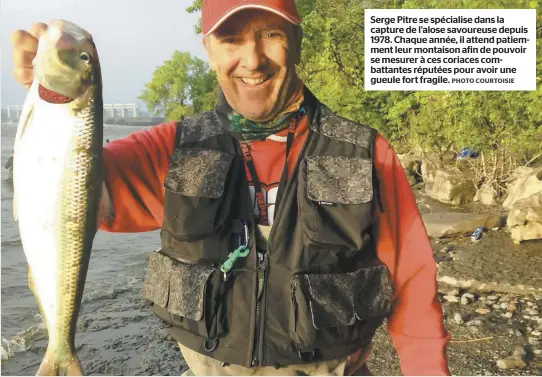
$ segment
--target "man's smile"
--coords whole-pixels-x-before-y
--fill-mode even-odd
[[[266,74],[268,75],[264,75],[257,77],[253,78],[245,77],[238,77],[238,80],[245,84],[252,86],[258,86],[264,83],[269,81],[269,79],[275,74]]]

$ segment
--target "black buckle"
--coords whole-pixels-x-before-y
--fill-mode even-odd
[[[312,349],[314,350],[312,350],[308,352],[302,352],[302,350],[298,350],[298,355],[301,360],[305,362],[310,362],[315,360],[316,358],[316,350]]]
[[[218,339],[206,339],[204,342],[203,346],[205,351],[208,352],[212,352],[216,350],[219,342]]]

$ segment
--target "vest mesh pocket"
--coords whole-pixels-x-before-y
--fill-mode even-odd
[[[192,241],[213,233],[216,228],[217,213],[222,201],[226,179],[234,156],[228,153],[214,150],[200,149],[178,149],[172,156],[169,170],[164,185],[166,189],[164,206],[165,216],[164,228],[179,241]]]
[[[195,264],[191,265],[179,262],[157,251],[150,256],[143,291],[144,298],[167,310],[168,316],[159,316],[173,326],[177,326],[208,339],[215,338],[226,332],[226,311],[228,294],[226,284],[221,277],[222,276],[216,268],[206,265]]]
[[[166,308],[169,296],[169,277],[171,274],[173,263],[173,259],[169,258],[158,252],[153,252],[149,258],[142,294],[144,298],[160,306]]]
[[[351,158],[339,156],[313,156],[307,158],[307,196],[312,200],[318,202],[327,202],[341,204],[361,204],[369,202],[372,198],[373,194],[372,189],[372,172],[370,160],[362,158]]]
[[[295,344],[300,347],[316,347],[320,344],[337,344],[354,341],[371,335],[391,311],[391,299],[392,295],[391,282],[387,268],[382,264],[366,267],[350,273],[306,274],[295,275],[292,282],[292,299],[293,311],[290,335]]]
[[[202,319],[204,310],[204,306],[207,283],[212,273],[216,271],[214,268],[208,266],[194,265],[188,265],[180,263],[174,266],[170,280],[170,295],[167,307],[171,313],[178,315],[191,320],[198,321]]]
[[[215,150],[197,149],[177,149],[171,158],[170,168],[164,184],[167,189],[180,194],[188,196],[195,196],[211,198],[217,198],[223,195],[225,179],[231,162],[234,156],[224,152]]]
[[[301,166],[301,175],[298,188],[298,203],[306,245],[320,244],[345,246],[352,250],[359,250],[363,244],[363,236],[361,230],[368,228],[372,219],[372,211],[371,204],[373,197],[372,174],[372,163],[370,159],[364,158],[354,158],[339,156],[312,156],[305,159]]]

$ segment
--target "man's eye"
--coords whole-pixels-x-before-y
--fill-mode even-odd
[[[278,38],[282,37],[282,34],[278,32],[269,32],[265,35],[269,38]]]
[[[222,43],[229,44],[231,44],[235,42],[235,39],[232,37],[228,38],[226,38],[222,40]]]

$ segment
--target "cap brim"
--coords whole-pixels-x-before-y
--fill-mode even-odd
[[[241,5],[232,9],[222,16],[215,24],[205,35],[206,36],[212,33],[226,21],[230,17],[234,14],[242,10],[249,9],[259,9],[268,11],[276,14],[280,16],[289,22],[297,26],[300,23],[288,15],[273,8],[266,6],[260,5],[244,4],[246,5]]]

